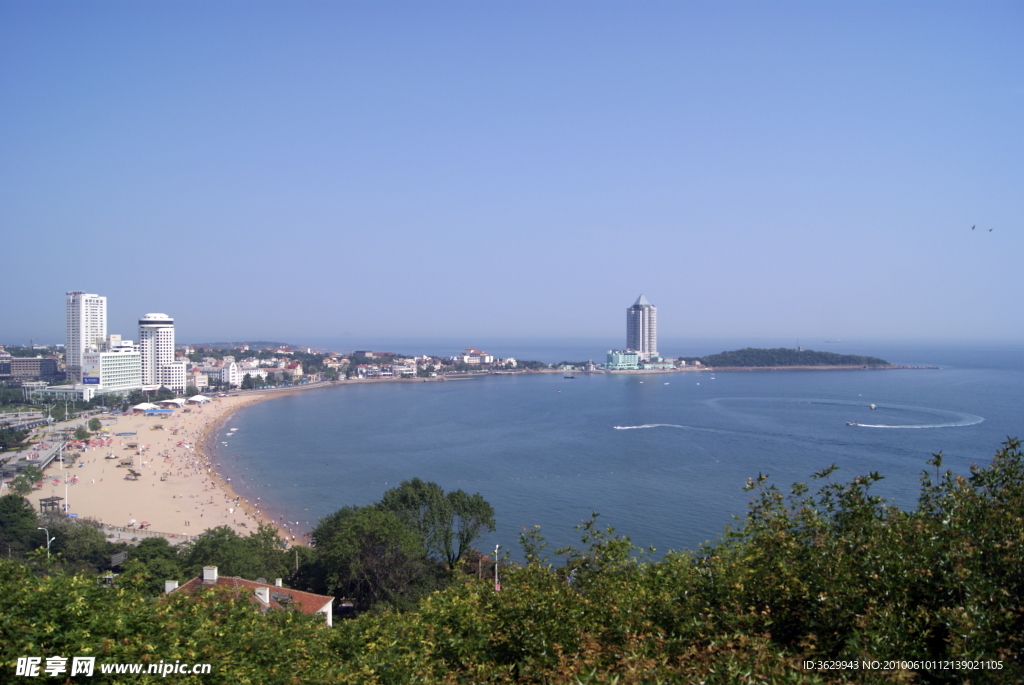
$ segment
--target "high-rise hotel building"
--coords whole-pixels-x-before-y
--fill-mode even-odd
[[[66,295],[66,335],[65,360],[68,380],[76,384],[82,382],[83,354],[99,352],[105,343],[107,332],[107,321],[106,298],[95,294],[89,294],[79,291],[68,291]]]
[[[633,306],[627,309],[627,339],[626,348],[636,352],[641,360],[648,360],[659,356],[657,349],[657,318],[656,307],[650,304],[642,293]]]
[[[142,359],[142,381],[144,386],[164,386],[173,391],[184,392],[185,388],[187,365],[183,362],[175,362],[175,336],[173,319],[162,313],[148,313],[139,320],[139,349]]]

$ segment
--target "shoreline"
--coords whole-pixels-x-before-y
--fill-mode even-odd
[[[188,541],[212,528],[225,525],[244,537],[256,531],[260,522],[273,526],[289,545],[302,543],[265,512],[241,496],[218,470],[213,443],[219,430],[241,407],[311,389],[329,387],[335,383],[323,382],[301,386],[217,397],[203,405],[192,405],[162,416],[136,414],[115,416],[95,415],[104,423],[104,445],[66,446],[65,453],[78,453],[74,462],[54,460],[44,471],[43,484],[27,497],[38,511],[41,498],[58,496],[70,515],[99,522],[108,539],[134,541],[150,537],[165,537],[172,545]],[[120,462],[131,468],[118,468]]]

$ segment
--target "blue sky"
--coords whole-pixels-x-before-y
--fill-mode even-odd
[[[108,296],[110,330],[134,338],[137,317],[154,310],[176,318],[179,340],[430,337],[624,336],[625,309],[643,292],[657,307],[662,336],[1024,340],[1024,276],[1018,262],[1024,244],[1024,5],[1013,2],[670,2],[316,2],[0,2],[0,217],[5,255],[0,342],[63,341],[64,291],[83,290]]]

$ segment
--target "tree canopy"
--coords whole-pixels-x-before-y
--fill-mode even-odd
[[[580,526],[581,545],[556,551],[556,561],[546,558],[539,528],[523,534],[524,565],[499,558],[500,592],[486,573],[453,576],[443,591],[396,595],[392,582],[368,585],[391,572],[410,573],[404,554],[429,564],[419,536],[395,513],[377,506],[348,507],[322,520],[314,536],[323,569],[344,592],[354,582],[379,593],[377,605],[407,610],[365,612],[328,630],[321,619],[289,610],[263,613],[251,600],[216,588],[153,602],[149,581],[135,571],[136,565],[170,558],[162,543],[142,544],[113,588],[105,588],[88,574],[64,572],[39,548],[18,561],[0,557],[1,662],[8,668],[25,655],[95,655],[98,663],[176,661],[213,663],[213,676],[176,675],[175,682],[322,683],[458,683],[533,684],[762,683],[976,683],[1015,684],[1024,681],[1024,457],[1019,440],[1009,439],[989,464],[960,475],[944,469],[941,453],[928,460],[916,506],[899,509],[872,491],[882,475],[869,473],[839,481],[834,465],[813,474],[812,481],[780,489],[764,474],[749,480],[750,511],[717,542],[695,551],[670,552],[657,561],[593,518]],[[27,526],[32,507],[0,497],[0,532],[12,531],[11,520]],[[228,548],[238,542],[221,533],[213,537]]]
[[[843,355],[827,352],[781,348],[768,349],[744,348],[744,349],[720,353],[696,358],[684,358],[688,361],[700,361],[702,365],[716,367],[827,366],[887,366],[888,362],[876,357],[852,355]]]
[[[479,494],[469,495],[460,489],[446,493],[435,483],[415,479],[404,481],[397,487],[386,491],[378,505],[381,509],[392,512],[422,539],[428,554],[447,564],[449,569],[454,569],[484,528],[492,532],[495,528],[494,511],[490,504]]]

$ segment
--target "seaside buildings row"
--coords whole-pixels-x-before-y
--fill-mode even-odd
[[[302,365],[290,359],[255,360],[247,359],[236,362],[234,357],[205,358],[199,363],[192,363],[187,356],[193,349],[176,349],[174,320],[165,313],[147,313],[138,320],[138,343],[107,331],[107,297],[80,291],[66,292],[66,342],[64,348],[64,371],[60,370],[57,356],[18,358],[0,350],[0,375],[21,383],[27,398],[34,401],[63,400],[90,400],[99,395],[127,395],[134,391],[154,391],[164,388],[177,394],[184,394],[187,388],[204,389],[215,383],[229,387],[241,387],[245,376],[266,380],[272,373],[287,381],[298,381],[303,375]]]
[[[136,390],[154,390],[164,387],[174,392],[184,393],[186,386],[187,363],[175,357],[174,319],[162,313],[147,313],[138,320],[138,343],[107,331],[107,297],[80,291],[68,291],[66,295],[65,385],[50,385],[44,380],[22,384],[27,394],[35,400],[62,399],[89,400],[98,395],[114,394],[124,395]]]
[[[247,344],[237,349],[239,358],[216,349],[207,357],[202,350],[186,347],[176,350],[174,320],[164,313],[147,313],[138,320],[138,343],[107,332],[107,297],[74,290],[66,294],[66,343],[64,347],[64,370],[59,369],[59,356],[13,357],[0,349],[0,379],[20,382],[30,400],[90,400],[99,395],[113,394],[126,395],[134,391],[153,391],[164,388],[180,395],[193,388],[198,392],[210,387],[250,387],[307,381],[311,377],[344,378],[395,378],[472,371],[518,371],[522,365],[514,358],[501,359],[472,347],[453,357],[406,357],[363,350],[345,354],[336,353],[314,354],[309,349],[304,359],[313,365],[307,374],[291,349],[264,350],[250,357]],[[627,311],[625,350],[608,350],[603,370],[614,371],[670,369],[686,363],[682,360],[666,360],[658,355],[657,310],[642,294]],[[525,362],[530,369],[548,367],[538,362]],[[588,362],[585,370],[596,371],[602,367]],[[65,384],[49,385],[63,380]]]

